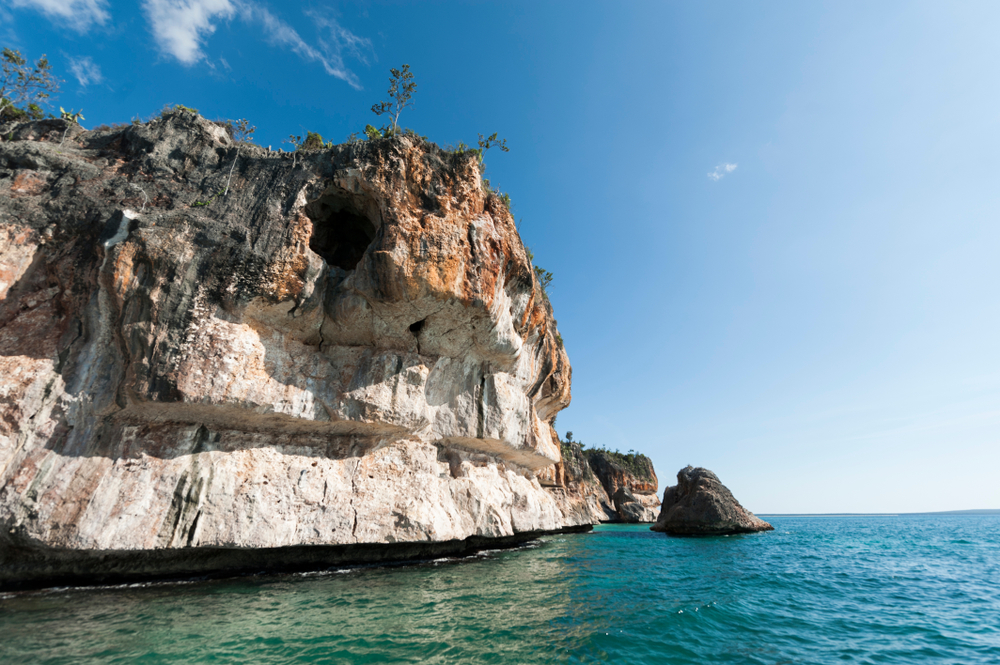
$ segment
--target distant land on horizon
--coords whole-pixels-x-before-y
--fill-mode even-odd
[[[787,516],[891,516],[914,515],[1000,515],[1000,509],[973,509],[971,510],[935,511],[927,512],[886,512],[864,513],[754,513],[760,516],[784,517]]]

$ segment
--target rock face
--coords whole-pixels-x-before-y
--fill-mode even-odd
[[[651,460],[643,455],[629,455],[601,450],[587,450],[586,455],[588,463],[614,506],[616,521],[633,522],[652,522],[656,520],[660,502],[657,497],[658,481]]]
[[[661,511],[652,530],[679,535],[720,535],[773,530],[772,526],[743,508],[730,492],[710,470],[688,466],[678,472],[678,485],[665,488]]]
[[[505,205],[483,187],[476,155],[449,153],[412,136],[378,140],[293,155],[234,143],[222,128],[191,113],[174,110],[147,124],[90,133],[56,120],[3,126],[0,147],[0,585],[115,571],[186,572],[200,555],[205,569],[228,565],[220,552],[240,552],[391,543],[446,543],[478,538],[506,538],[592,522],[591,515],[543,488],[540,479],[553,477],[562,456],[550,422],[570,401],[570,366],[548,305]]]
[[[557,479],[552,490],[560,500],[564,513],[579,515],[577,521],[588,520],[593,523],[620,521],[618,513],[603,487],[590,466],[580,444],[573,442],[561,442],[562,461],[557,467]]]

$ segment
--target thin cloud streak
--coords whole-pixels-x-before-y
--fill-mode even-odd
[[[357,77],[345,66],[342,53],[346,50],[357,59],[367,64],[361,47],[371,48],[370,40],[356,36],[343,28],[334,20],[308,10],[306,15],[313,19],[319,28],[325,28],[330,34],[330,40],[320,39],[320,50],[307,43],[292,27],[269,12],[266,8],[245,2],[241,7],[241,17],[248,21],[258,22],[264,30],[269,42],[275,45],[286,47],[306,61],[319,62],[328,74],[345,81],[354,88],[360,90],[361,86]]]
[[[708,178],[714,181],[720,181],[722,178],[736,170],[738,165],[735,163],[724,163],[715,167],[715,169],[707,174]]]
[[[21,9],[33,9],[58,22],[78,32],[84,33],[94,24],[104,25],[111,17],[107,10],[107,0],[10,0],[10,7]]]
[[[258,25],[263,31],[267,41],[276,46],[288,49],[306,61],[319,63],[328,74],[344,81],[356,89],[362,89],[359,80],[344,64],[344,53],[367,65],[366,52],[371,50],[370,40],[358,36],[343,28],[333,19],[312,11],[305,12],[328,37],[319,37],[319,48],[307,43],[296,30],[261,5],[241,0],[144,0],[143,6],[153,34],[162,52],[189,66],[205,58],[203,46],[214,31],[218,22],[236,17],[246,23]]]
[[[81,86],[85,87],[92,83],[101,83],[104,79],[100,67],[94,63],[90,56],[82,57],[70,58],[70,71],[77,79]]]

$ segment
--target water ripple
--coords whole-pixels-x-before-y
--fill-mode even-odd
[[[0,662],[5,663],[512,663],[830,663],[1000,663],[1000,517],[871,517],[773,518],[776,532],[726,538],[668,538],[638,526],[603,526],[591,534],[548,538],[516,551],[489,551],[461,560],[445,559],[407,567],[339,569],[303,575],[265,576],[224,581],[70,589],[0,596]]]

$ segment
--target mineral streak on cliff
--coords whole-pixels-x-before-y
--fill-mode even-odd
[[[65,575],[189,570],[182,562],[210,552],[392,543],[446,543],[472,538],[506,538],[594,521],[539,483],[554,484],[561,452],[550,422],[570,401],[570,365],[510,214],[498,197],[484,190],[476,155],[448,153],[413,136],[358,143],[293,155],[234,143],[221,127],[186,111],[172,111],[147,124],[93,133],[57,120],[4,126],[0,160],[0,584]],[[228,565],[223,558],[202,568]]]

